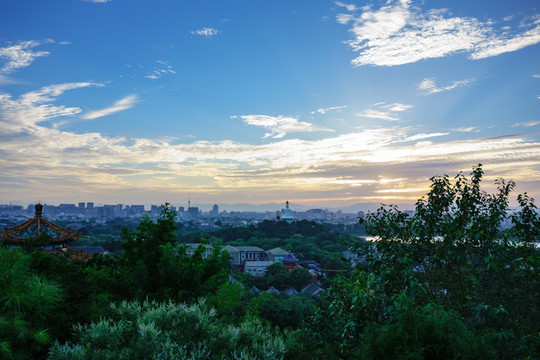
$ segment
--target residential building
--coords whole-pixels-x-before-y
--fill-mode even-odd
[[[267,267],[275,263],[272,261],[245,261],[244,266],[244,272],[250,274],[254,276],[262,276],[265,274]]]

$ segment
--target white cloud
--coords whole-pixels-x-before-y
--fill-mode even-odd
[[[145,76],[145,78],[152,79],[158,79],[163,77],[164,75],[169,74],[176,74],[176,72],[171,65],[169,65],[167,61],[161,60],[156,60],[156,62],[161,65],[157,67]]]
[[[398,116],[389,112],[367,109],[361,113],[357,114],[357,116],[375,119],[378,119],[390,121],[399,121],[400,119]]]
[[[113,0],[82,0],[86,2],[99,3],[106,3],[111,1]]]
[[[346,106],[334,106],[336,107],[321,108],[311,112],[313,114],[316,112],[321,114],[325,114],[329,111],[338,110],[343,109],[348,107]]]
[[[525,122],[515,123],[510,126],[512,127],[530,127],[540,125],[540,121],[531,121],[529,122]],[[539,98],[540,100],[540,97]]]
[[[341,14],[343,13],[336,15],[336,18],[337,22],[344,25],[348,23],[355,18],[354,17],[354,16],[350,14]]]
[[[5,58],[7,61],[0,70],[0,73],[7,74],[14,72],[15,70],[29,66],[37,57],[43,57],[49,55],[49,52],[45,51],[33,51],[32,48],[42,44],[37,41],[26,41],[18,43],[18,44],[0,48],[0,58]],[[49,43],[53,40],[47,40],[46,43]]]
[[[540,78],[540,74],[535,74],[531,76],[534,78]]]
[[[132,108],[138,101],[137,95],[129,95],[117,101],[111,106],[100,110],[94,111],[84,114],[81,118],[86,120],[90,120],[110,115],[114,113]]]
[[[426,78],[419,84],[418,89],[421,90],[424,95],[430,95],[446,91],[452,90],[458,87],[465,86],[476,80],[474,79],[469,79],[454,81],[450,85],[443,87],[438,87],[434,79],[432,78]]]
[[[448,11],[444,9],[430,11],[423,13],[416,7],[411,7],[411,0],[391,0],[377,10],[367,6],[362,13],[352,19],[339,14],[337,21],[343,24],[352,23],[351,32],[354,38],[347,42],[359,55],[351,62],[357,66],[367,65],[392,66],[413,63],[423,59],[438,58],[460,53],[468,53],[471,59],[479,59],[517,50],[540,42],[540,22],[535,21],[522,25],[529,30],[520,29],[518,34],[493,27],[493,22],[489,20],[484,22],[472,17],[452,17]]]
[[[274,138],[281,138],[289,133],[306,132],[323,131],[334,132],[334,130],[326,128],[314,126],[313,124],[305,122],[300,122],[297,118],[280,116],[254,115],[245,115],[240,117],[246,124],[263,127],[271,131],[265,134],[263,138],[273,137]]]
[[[103,86],[102,84],[86,82],[80,82],[78,83],[66,83],[47,86],[35,91],[24,94],[17,100],[13,99],[9,94],[0,93],[0,121],[2,124],[1,128],[4,132],[9,133],[22,129],[33,129],[30,131],[36,131],[37,125],[41,122],[61,117],[70,117],[79,114],[82,110],[78,107],[57,106],[52,103],[56,97],[69,90],[93,86]]]
[[[210,37],[215,36],[219,34],[219,30],[212,28],[204,27],[204,28],[192,31],[191,30],[191,34],[206,37]]]
[[[383,110],[378,110],[368,109],[356,115],[357,116],[375,119],[379,119],[389,121],[399,121],[400,117],[394,112],[402,112],[414,107],[413,105],[409,105],[398,103],[387,104],[386,102],[379,102],[372,105]]]
[[[352,4],[348,4],[337,1],[335,1],[335,4],[338,6],[346,8],[347,11],[356,11],[357,9],[356,5]]]
[[[463,132],[479,132],[479,131],[478,127],[461,127],[459,128],[451,129],[452,131]]]
[[[389,111],[398,112],[404,111],[414,107],[413,105],[409,105],[397,103],[392,103],[394,104],[389,104],[381,106],[384,107],[382,108],[389,110]]]

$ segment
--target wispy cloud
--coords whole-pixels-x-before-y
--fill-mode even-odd
[[[335,1],[335,4],[340,7],[346,8],[346,10],[352,12],[352,11],[356,11],[358,9],[356,5],[352,4],[348,4],[337,1]]]
[[[334,130],[316,126],[310,123],[298,121],[298,119],[293,117],[276,116],[258,115],[245,115],[240,117],[246,124],[263,127],[269,130],[271,132],[266,133],[263,138],[273,137],[274,138],[281,138],[289,133],[308,132],[321,131],[334,132]]]
[[[385,120],[390,121],[398,121],[400,120],[399,116],[396,115],[389,112],[376,110],[368,109],[361,113],[357,114],[357,116],[362,117]]]
[[[219,34],[219,30],[213,28],[205,27],[204,28],[192,31],[191,30],[191,34],[206,37],[210,37],[215,36]]]
[[[311,114],[319,113],[321,114],[325,114],[329,111],[338,110],[343,109],[348,107],[346,106],[336,106],[334,107],[322,108],[315,110],[317,111],[312,111]]]
[[[90,112],[85,114],[80,117],[85,120],[90,120],[110,115],[114,113],[132,108],[138,101],[137,95],[129,95],[117,101],[111,106],[103,109]]]
[[[111,1],[113,0],[82,0],[86,2],[99,3],[106,3]]]
[[[390,0],[381,8],[365,7],[360,15],[352,17],[341,14],[337,15],[337,22],[344,24],[352,23],[351,32],[354,38],[347,42],[353,50],[360,54],[351,62],[357,66],[367,65],[392,66],[416,62],[425,59],[444,57],[458,53],[468,53],[470,59],[479,59],[517,50],[540,42],[540,23],[536,18],[523,23],[520,32],[494,28],[492,20],[483,21],[470,17],[453,17],[446,9],[432,10],[422,13],[419,8],[411,6],[411,0]]]
[[[478,127],[461,127],[459,128],[451,129],[452,131],[463,132],[479,132],[479,131]]]
[[[53,104],[54,99],[65,91],[93,86],[103,86],[102,84],[87,82],[80,82],[78,83],[66,83],[47,86],[35,91],[29,92],[22,95],[18,99],[14,99],[8,94],[0,93],[0,106],[1,110],[0,115],[1,129],[7,134],[19,131],[23,129],[34,132],[39,128],[38,124],[42,122],[64,117],[71,117],[81,113],[80,107],[71,107]]]
[[[521,122],[512,124],[511,127],[530,127],[540,125],[540,121],[531,121],[529,122]]]
[[[5,74],[9,74],[15,71],[15,70],[29,66],[36,58],[49,55],[49,52],[45,51],[37,51],[31,50],[35,47],[42,44],[42,42],[34,41],[26,41],[18,43],[18,44],[0,48],[0,58],[8,59],[0,69],[0,73]],[[47,40],[46,43],[52,42],[52,40]]]
[[[369,109],[365,109],[362,113],[356,114],[356,116],[389,121],[398,121],[402,119],[395,112],[402,112],[414,107],[413,105],[409,105],[398,103],[387,104],[386,102],[380,102],[378,103],[371,105],[379,110]]]
[[[176,72],[171,65],[169,65],[167,61],[162,60],[158,60],[156,61],[159,65],[147,75],[145,77],[149,79],[158,79],[163,77],[164,75],[169,74],[175,74]]]
[[[535,74],[531,76],[534,78],[539,78],[540,80],[540,74]]]
[[[409,105],[398,103],[394,103],[392,104],[388,104],[382,105],[381,103],[381,107],[390,111],[395,112],[399,112],[407,110],[414,107],[413,105]]]
[[[435,78],[426,78],[418,85],[418,89],[425,95],[430,95],[446,91],[452,90],[458,87],[465,86],[476,80],[474,79],[469,79],[454,81],[449,85],[444,87],[438,87],[434,79]]]

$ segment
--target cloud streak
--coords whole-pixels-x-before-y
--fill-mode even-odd
[[[91,120],[99,118],[132,108],[138,101],[137,95],[129,95],[117,101],[111,106],[103,109],[90,112],[85,114],[81,116],[81,119],[87,120]]]
[[[438,87],[434,79],[435,78],[426,78],[418,85],[418,89],[425,95],[432,95],[438,93],[452,90],[462,86],[465,86],[474,81],[474,79],[469,79],[454,81],[449,85],[444,87]]]
[[[330,132],[334,132],[334,130],[316,126],[310,123],[298,121],[298,119],[293,117],[260,115],[245,115],[240,117],[246,124],[251,125],[258,126],[271,130],[262,137],[266,138],[270,137],[275,138],[281,138],[289,133],[308,132],[323,131]]]
[[[147,75],[144,77],[146,78],[155,80],[156,79],[162,78],[164,75],[169,74],[176,74],[176,72],[171,65],[169,65],[167,61],[161,60],[157,60],[156,62],[160,65],[157,67]]]
[[[364,110],[362,113],[356,114],[356,116],[374,119],[377,119],[389,121],[400,121],[401,119],[396,112],[400,112],[405,111],[414,107],[413,105],[408,105],[399,103],[387,104],[384,102],[373,104],[373,106],[379,108],[379,110],[369,109]]]
[[[315,110],[317,111],[312,111],[311,114],[319,113],[321,114],[325,114],[330,111],[338,110],[343,109],[348,107],[346,106],[333,106],[335,107],[322,108]]]
[[[370,65],[383,66],[393,66],[411,63],[426,59],[440,58],[460,53],[468,53],[470,59],[477,60],[519,50],[523,48],[540,42],[540,21],[534,19],[522,22],[521,28],[516,31],[507,28],[495,29],[492,21],[481,21],[472,17],[454,17],[445,9],[432,10],[422,13],[419,8],[412,6],[412,0],[390,0],[381,8],[365,7],[360,14],[338,14],[336,18],[340,24],[352,24],[350,31],[354,38],[346,43],[359,54],[351,63],[356,66]]]

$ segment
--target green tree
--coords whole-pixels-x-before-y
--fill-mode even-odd
[[[413,348],[402,350],[413,358],[428,357],[426,351],[431,343],[451,344],[454,340],[442,337],[429,337],[430,329],[452,329],[467,341],[466,349],[478,349],[473,352],[445,352],[440,358],[490,357],[490,346],[495,346],[499,358],[534,358],[540,342],[540,308],[536,304],[540,291],[539,252],[534,246],[538,241],[539,216],[533,200],[524,195],[519,196],[520,209],[511,213],[509,207],[509,195],[515,183],[497,180],[497,193],[489,195],[480,188],[483,172],[480,165],[473,168],[470,178],[460,174],[452,181],[446,176],[431,178],[432,185],[428,194],[417,202],[415,214],[411,217],[394,206],[380,208],[377,212],[368,214],[363,222],[368,233],[379,238],[365,253],[368,260],[364,270],[355,272],[348,279],[337,279],[328,294],[329,307],[316,314],[311,325],[314,331],[310,339],[316,348],[324,349],[323,338],[337,357],[362,358],[355,349],[369,349],[376,355],[380,345],[391,339],[390,331],[397,332],[411,320],[425,328],[415,328],[417,342]],[[503,226],[508,219],[512,219],[513,225],[510,229]],[[465,349],[458,343],[453,343],[452,349]],[[429,318],[428,312],[433,311],[439,315]]]
[[[59,285],[33,273],[30,266],[31,258],[17,249],[8,249],[0,248],[0,310],[0,357],[4,359],[20,359],[41,358],[51,340],[48,326],[62,298],[62,292]]]

